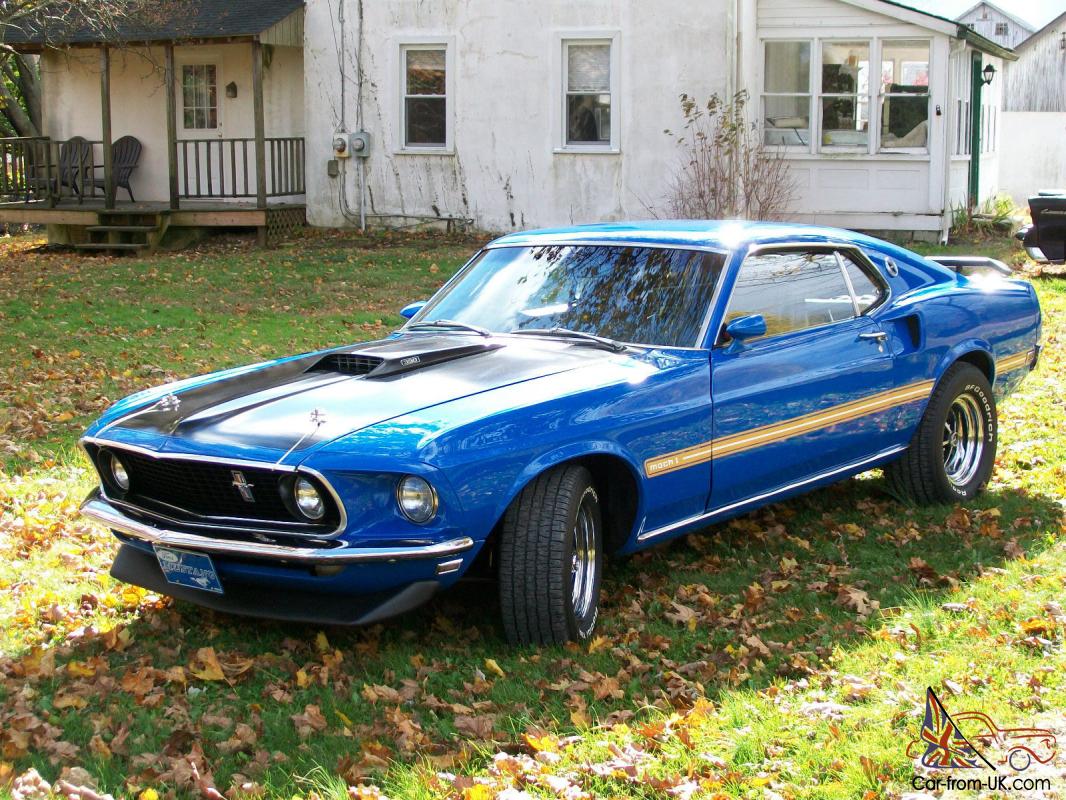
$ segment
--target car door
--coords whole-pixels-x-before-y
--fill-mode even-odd
[[[712,352],[713,462],[709,509],[719,509],[774,492],[869,457],[890,446],[891,435],[884,411],[895,402],[893,362],[884,331],[869,314],[888,299],[888,287],[858,251],[839,253],[838,248],[804,246],[751,250],[738,267],[721,330],[733,319],[760,313],[766,321],[766,335],[739,343],[720,336]]]

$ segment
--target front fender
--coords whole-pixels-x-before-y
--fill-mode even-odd
[[[634,478],[638,493],[637,502],[637,519],[642,519],[644,511],[644,487],[639,464],[633,457],[615,442],[608,440],[595,440],[569,443],[547,451],[539,455],[522,469],[514,479],[506,492],[501,495],[495,510],[495,519],[499,520],[524,488],[540,474],[560,464],[585,457],[602,456],[612,456],[624,462]]]

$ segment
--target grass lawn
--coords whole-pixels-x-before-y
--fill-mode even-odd
[[[919,733],[927,686],[935,689],[950,711],[982,710],[1004,726],[1051,725],[1066,749],[1066,611],[1066,547],[1064,543],[1066,279],[1036,278],[1046,315],[1042,366],[1002,408],[998,468],[990,489],[968,508],[908,508],[887,495],[878,472],[760,511],[610,566],[599,636],[586,648],[513,649],[505,645],[484,586],[458,587],[415,614],[368,629],[321,629],[252,621],[216,614],[117,584],[106,575],[115,547],[109,534],[76,518],[77,504],[94,482],[74,443],[86,423],[118,396],[171,378],[383,334],[401,321],[395,310],[430,293],[463,262],[476,243],[426,238],[314,234],[274,251],[256,251],[237,241],[145,260],[89,259],[35,252],[32,238],[6,239],[0,247],[0,793],[23,796],[38,774],[69,796],[84,785],[121,797],[368,797],[380,790],[393,797],[599,797],[876,798],[909,792],[914,769],[904,750]],[[1009,240],[962,248],[1020,260],[1020,251]]]

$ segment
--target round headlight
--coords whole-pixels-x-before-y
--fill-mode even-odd
[[[108,454],[108,463],[111,479],[114,485],[123,492],[129,491],[130,486],[130,480],[129,475],[123,463],[113,454]]]
[[[421,524],[430,521],[435,515],[437,511],[437,496],[432,486],[423,478],[416,476],[407,476],[401,480],[397,488],[397,503],[403,515],[413,522]]]
[[[307,518],[313,520],[321,519],[325,513],[325,503],[318,489],[307,479],[301,477],[296,480],[294,488],[294,495],[297,508]]]

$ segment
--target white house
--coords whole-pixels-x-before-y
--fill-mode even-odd
[[[1034,28],[1023,20],[992,3],[982,0],[957,17],[958,21],[988,39],[1002,46],[1013,49],[1034,33]]]
[[[265,230],[282,210],[301,209],[313,225],[452,223],[492,230],[629,218],[660,214],[679,153],[664,130],[681,124],[680,93],[702,98],[748,92],[753,123],[768,144],[785,151],[798,190],[790,214],[799,220],[933,237],[945,234],[953,208],[995,192],[1003,64],[1015,54],[954,21],[884,0],[713,0],[673,3],[626,0],[416,3],[411,0],[266,0],[197,0],[196,24],[127,33],[121,47],[93,37],[49,37],[31,32],[11,45],[43,52],[50,163],[62,162],[61,145],[73,135],[94,140],[94,167],[103,161],[110,142],[131,131],[145,144],[132,184],[142,209],[153,202],[151,225],[252,224]],[[0,181],[11,202],[0,207],[0,221],[47,221],[71,241],[124,207],[111,190],[98,213],[91,198],[50,183],[46,190]],[[28,168],[36,145],[0,143],[10,162]],[[100,248],[125,241],[120,231],[96,232],[83,246]]]
[[[879,0],[713,0],[697,3],[650,3],[645,0],[500,4],[489,0],[433,4],[342,1],[308,3],[306,15],[308,218],[315,225],[353,225],[361,208],[371,218],[392,223],[409,218],[466,221],[494,230],[622,218],[642,218],[663,208],[664,193],[679,154],[663,130],[680,124],[679,93],[703,97],[746,89],[767,142],[785,148],[799,189],[792,211],[796,219],[867,229],[944,234],[953,208],[996,192],[997,121],[1003,80],[973,79],[990,65],[999,75],[1012,53],[950,20]],[[340,159],[335,170],[327,169],[336,130],[365,130],[372,136],[368,158]]]

